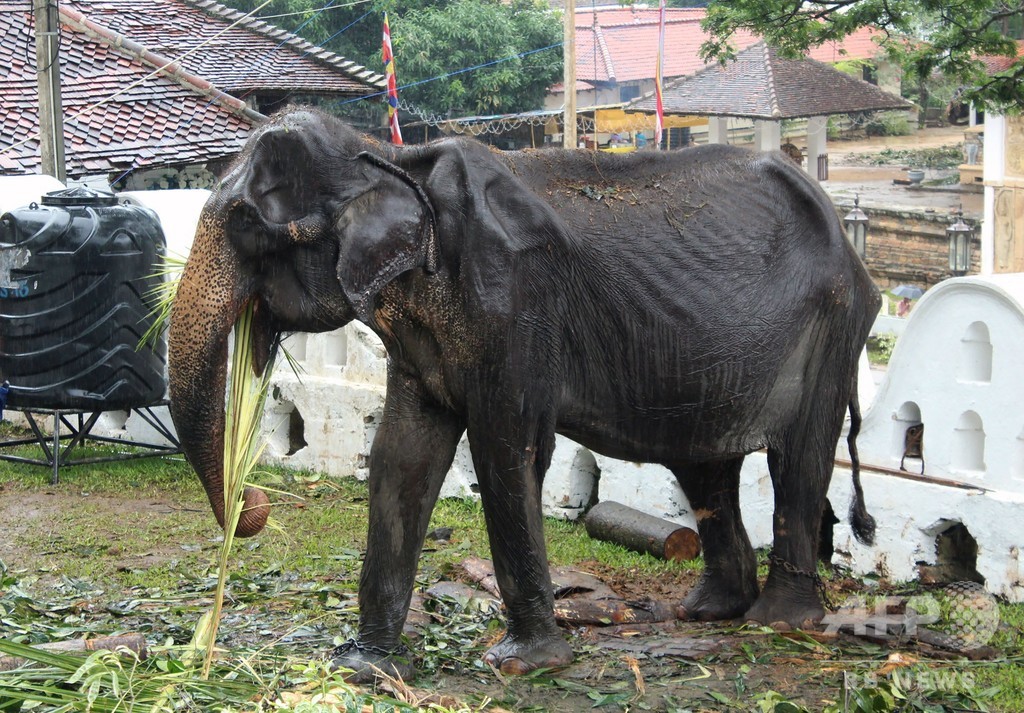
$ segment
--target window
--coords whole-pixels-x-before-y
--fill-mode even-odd
[[[923,439],[922,421],[920,409],[916,403],[909,401],[902,404],[893,417],[893,423],[891,452],[895,461],[899,463],[901,468],[908,470],[917,470],[923,474],[924,468]]]
[[[985,323],[978,321],[973,323],[968,327],[961,340],[957,374],[957,380],[961,382],[967,382],[990,383],[992,375],[992,368],[993,352],[988,328]]]
[[[345,366],[347,359],[347,334],[343,329],[339,329],[324,336],[324,355],[323,360],[326,365],[337,366]]]
[[[962,471],[981,472],[985,470],[984,454],[985,442],[985,435],[981,418],[975,411],[966,411],[960,417],[954,431],[952,447],[952,466],[954,470]]]
[[[642,93],[639,84],[632,84],[630,85],[620,85],[619,90],[619,98],[620,102],[626,102],[638,97]]]

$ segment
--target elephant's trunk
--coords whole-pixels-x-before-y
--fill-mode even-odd
[[[243,277],[238,256],[226,238],[224,231],[225,211],[215,207],[216,195],[204,209],[189,258],[180,281],[171,316],[169,335],[170,410],[184,454],[201,479],[217,520],[223,528],[225,513],[224,480],[223,470],[225,418],[224,409],[228,338],[241,308],[252,293],[251,283]],[[235,534],[240,537],[254,536],[264,527],[269,513],[268,499],[260,489],[245,488],[245,504]]]

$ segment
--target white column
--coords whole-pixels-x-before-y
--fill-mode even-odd
[[[728,117],[724,117],[710,116],[708,127],[708,144],[728,144]]]
[[[811,177],[817,180],[817,165],[819,156],[826,154],[827,134],[827,117],[823,116],[808,117],[807,124],[807,153],[805,169]]]
[[[994,269],[995,187],[1003,185],[1005,179],[1006,123],[1004,116],[986,112],[985,122],[983,168],[984,187],[984,212],[980,235],[981,247],[981,275],[993,274]]]
[[[754,125],[754,146],[756,150],[765,151],[771,151],[779,149],[781,141],[781,123],[776,121],[771,121],[755,120]]]
[[[970,102],[968,110],[968,117],[969,127],[975,127],[977,124],[977,110],[973,102]]]

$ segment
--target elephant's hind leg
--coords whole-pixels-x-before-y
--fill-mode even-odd
[[[718,620],[738,617],[748,610],[757,597],[756,559],[742,521],[739,505],[739,480],[743,457],[730,460],[690,464],[672,469],[695,513],[704,553],[704,570],[697,584],[681,603],[679,614],[681,618],[701,620]]]
[[[841,429],[846,396],[831,394],[826,398],[807,400],[802,418],[790,428],[779,447],[773,446],[768,448],[768,464],[773,484],[775,505],[773,525],[774,539],[769,576],[758,600],[747,613],[747,618],[763,623],[785,622],[795,628],[819,622],[824,614],[817,571],[817,555],[823,511],[834,464],[835,445]]]

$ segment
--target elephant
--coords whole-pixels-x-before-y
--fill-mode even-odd
[[[802,625],[824,615],[816,571],[819,528],[847,408],[858,426],[855,383],[858,359],[880,305],[880,294],[844,235],[836,210],[822,190],[782,154],[718,145],[626,154],[556,149],[499,152],[471,138],[447,138],[416,146],[385,145],[310,107],[292,107],[258,128],[204,207],[174,303],[169,332],[169,389],[172,417],[184,453],[205,487],[215,515],[223,526],[222,453],[228,333],[242,308],[253,305],[255,369],[268,369],[283,334],[332,330],[358,319],[380,336],[388,355],[384,413],[370,451],[367,544],[359,582],[359,634],[330,655],[357,680],[369,680],[376,670],[407,676],[416,669],[401,637],[430,516],[463,432],[468,438],[508,630],[483,658],[503,673],[569,665],[574,653],[555,623],[539,493],[558,433],[611,458],[663,464],[675,475],[696,516],[706,559],[701,577],[679,606],[679,615],[696,620],[746,619]],[[765,448],[774,492],[773,547],[768,579],[759,587],[755,555],[740,516],[738,489],[744,455]],[[270,506],[261,490],[249,489],[237,536],[252,536],[263,526]],[[850,525],[868,543],[874,528],[856,474]]]

